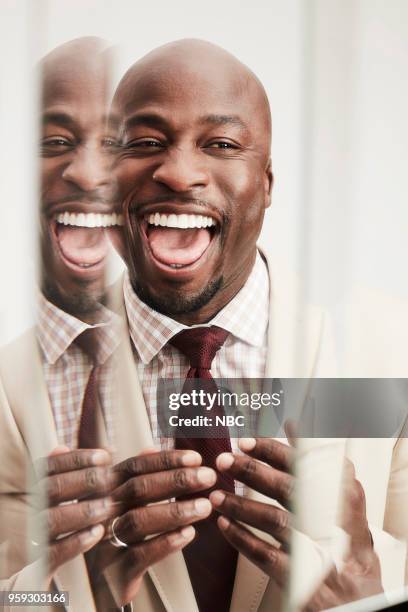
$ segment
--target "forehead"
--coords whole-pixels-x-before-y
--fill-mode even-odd
[[[248,84],[248,79],[241,75],[232,74],[224,70],[208,70],[200,72],[171,66],[167,70],[159,69],[138,75],[134,75],[128,82],[121,97],[121,115],[124,120],[138,112],[151,107],[170,121],[176,121],[186,126],[193,122],[198,121],[204,116],[238,116],[242,122],[250,127],[256,105],[256,101]]]
[[[44,113],[54,106],[63,107],[79,120],[83,119],[87,121],[100,118],[100,115],[105,115],[108,104],[109,84],[108,72],[104,66],[99,63],[93,63],[81,66],[62,61],[50,66],[45,66],[42,75],[42,109]]]

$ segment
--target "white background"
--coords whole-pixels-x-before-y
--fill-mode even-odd
[[[146,3],[133,0],[35,0],[0,0],[1,12],[0,41],[1,58],[0,121],[2,144],[0,151],[0,276],[1,280],[0,343],[9,340],[31,323],[35,272],[36,236],[35,134],[36,96],[31,68],[42,55],[60,43],[84,35],[102,36],[117,46],[118,76],[145,52],[165,42],[184,37],[200,37],[214,42],[231,51],[257,73],[269,93],[273,117],[273,142],[272,155],[275,178],[272,207],[267,214],[261,242],[282,264],[299,273],[310,296],[332,310],[352,285],[364,285],[394,296],[408,298],[406,263],[408,259],[408,171],[408,2],[404,0],[211,0],[196,2],[189,0],[156,0]]]

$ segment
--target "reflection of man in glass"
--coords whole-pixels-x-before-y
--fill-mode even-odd
[[[108,230],[120,222],[113,206],[114,187],[110,172],[113,140],[107,130],[106,119],[110,87],[108,56],[100,41],[90,38],[68,43],[51,52],[41,63],[42,89],[41,187],[43,292],[46,298],[65,311],[83,319],[92,317],[105,293],[105,278],[104,274],[109,247]]]
[[[113,142],[106,128],[110,88],[109,56],[104,42],[95,38],[83,38],[64,44],[47,55],[41,62],[41,159],[40,163],[41,273],[38,325],[2,351],[1,374],[6,396],[1,408],[1,417],[6,419],[10,410],[18,424],[10,438],[14,448],[28,448],[23,465],[14,461],[11,467],[8,455],[1,458],[0,489],[3,495],[1,529],[6,549],[0,565],[3,577],[13,575],[12,588],[26,589],[30,579],[30,566],[24,567],[27,563],[26,544],[31,538],[21,539],[26,527],[24,513],[27,507],[20,496],[26,491],[25,470],[40,457],[49,455],[40,489],[49,496],[47,509],[43,510],[49,544],[43,556],[47,565],[45,584],[37,584],[37,588],[47,588],[56,569],[93,546],[103,535],[102,522],[113,513],[106,495],[108,484],[105,467],[111,459],[106,450],[78,450],[86,395],[94,371],[98,370],[97,386],[102,420],[109,405],[109,360],[118,343],[113,327],[113,314],[102,305],[105,300],[105,272],[110,245],[108,234],[122,222],[115,209],[114,188],[110,176]],[[18,370],[20,382],[16,393],[13,385]],[[74,500],[79,503],[62,504]],[[61,534],[72,534],[61,539]]]

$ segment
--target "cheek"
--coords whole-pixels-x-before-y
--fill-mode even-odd
[[[250,223],[252,225],[246,227],[246,232],[259,226],[262,222],[264,211],[264,187],[260,172],[249,166],[243,165],[224,176],[223,184],[224,188],[224,193],[229,203],[229,212],[232,218],[233,225],[237,227]]]
[[[114,177],[117,185],[119,196],[122,200],[133,190],[138,189],[145,180],[146,177],[151,176],[151,174],[145,164],[141,163],[137,160],[131,159],[123,159],[116,164],[114,171]]]
[[[57,158],[49,159],[41,159],[41,193],[43,197],[50,193],[53,189],[58,187],[58,183],[62,180],[62,175],[66,164]]]

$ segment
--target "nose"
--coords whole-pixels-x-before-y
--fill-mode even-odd
[[[175,192],[186,192],[196,188],[202,188],[208,185],[209,179],[209,175],[203,160],[193,151],[185,151],[177,150],[168,153],[159,167],[154,171],[153,180],[164,185],[168,188]]]
[[[64,180],[74,184],[84,192],[93,191],[98,188],[108,184],[110,179],[109,168],[109,156],[103,151],[101,147],[83,146],[76,151],[74,157],[65,168],[62,175]]]

